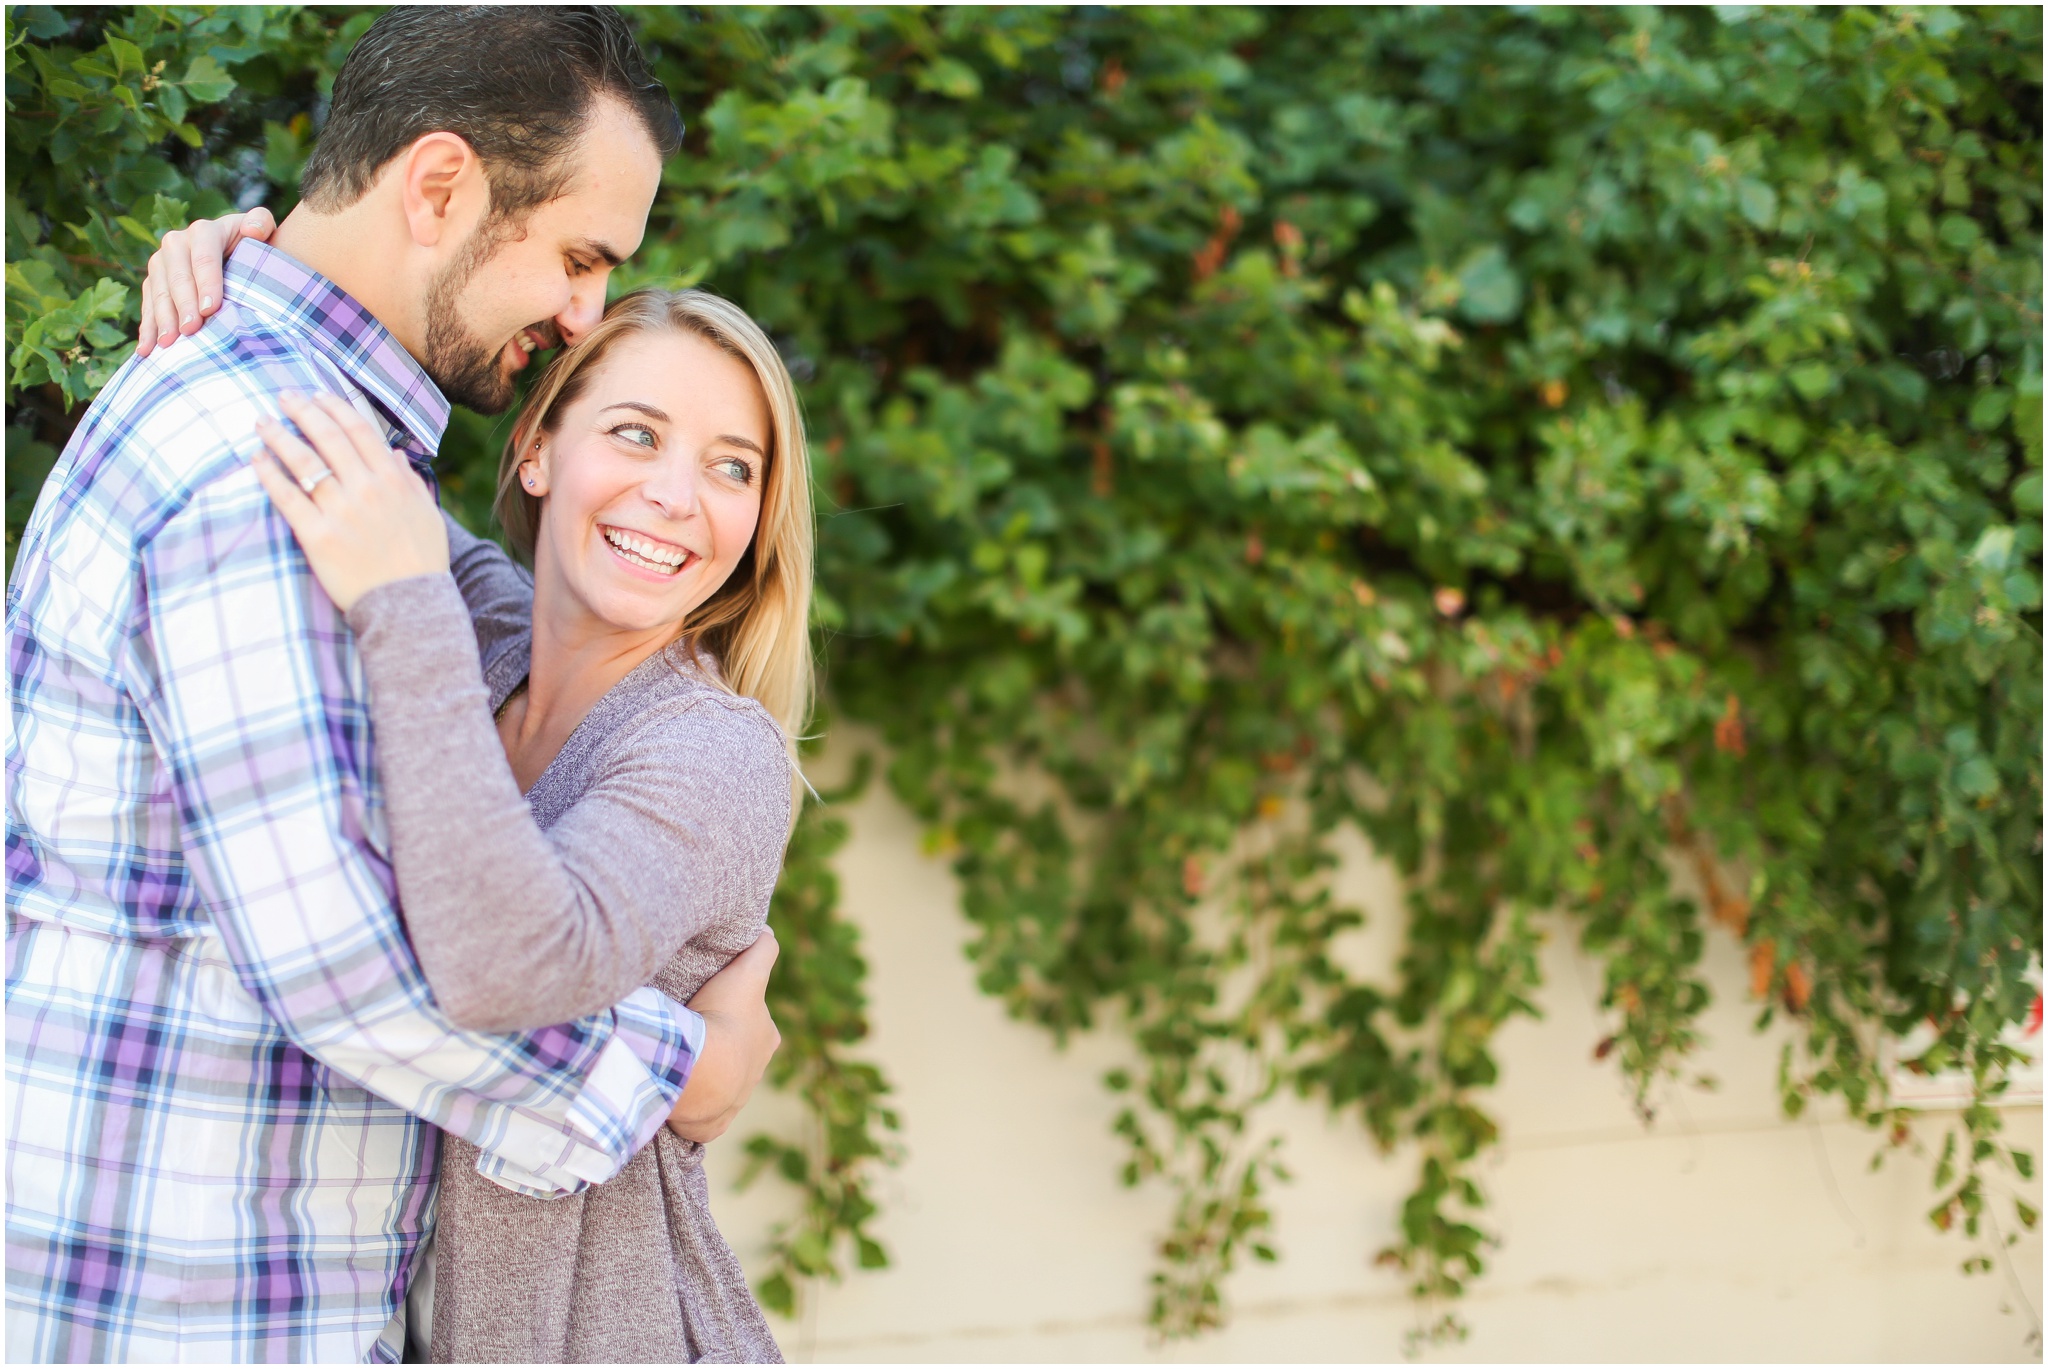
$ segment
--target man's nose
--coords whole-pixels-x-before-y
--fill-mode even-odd
[[[565,345],[574,346],[602,319],[605,302],[606,282],[609,273],[592,272],[573,283],[568,307],[554,317],[554,321]]]

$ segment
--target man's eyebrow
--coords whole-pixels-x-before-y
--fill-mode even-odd
[[[616,267],[622,263],[625,257],[610,244],[601,240],[586,238],[575,244],[572,250],[601,258],[609,267]]]

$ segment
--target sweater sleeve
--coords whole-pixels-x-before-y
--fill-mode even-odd
[[[481,659],[488,664],[504,646],[530,632],[533,593],[531,576],[495,543],[471,534],[443,510],[450,543],[451,571],[473,625]]]
[[[415,952],[443,1010],[461,1026],[497,1031],[567,1021],[608,1006],[647,983],[684,942],[722,918],[764,905],[779,868],[790,798],[780,734],[754,704],[695,696],[658,704],[612,739],[591,784],[546,831],[536,821],[504,757],[490,712],[464,604],[451,575],[397,581],[365,594],[347,615],[360,643],[381,762],[400,904]]]

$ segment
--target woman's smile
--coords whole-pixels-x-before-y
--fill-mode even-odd
[[[689,548],[616,526],[600,523],[599,531],[614,556],[634,571],[666,580],[674,578],[690,565],[704,559]]]

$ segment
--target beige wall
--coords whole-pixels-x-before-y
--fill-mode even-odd
[[[1377,1156],[1355,1122],[1288,1098],[1271,1106],[1296,1180],[1273,1193],[1280,1264],[1243,1270],[1230,1284],[1230,1327],[1193,1345],[1152,1346],[1144,1325],[1151,1242],[1167,1214],[1162,1192],[1114,1182],[1123,1157],[1099,1075],[1123,1058],[1113,1033],[1076,1042],[1064,1052],[977,992],[961,947],[969,937],[944,863],[920,854],[916,821],[876,786],[848,811],[854,838],[840,855],[845,911],[862,929],[871,969],[872,1056],[886,1068],[905,1120],[905,1161],[878,1181],[891,1268],[811,1290],[802,1317],[776,1331],[796,1361],[1390,1360],[1415,1319],[1395,1276],[1368,1263],[1390,1236],[1414,1168],[1412,1155]],[[1593,1063],[1599,969],[1560,932],[1545,949],[1544,1021],[1513,1023],[1500,1041],[1503,1081],[1490,1101],[1506,1138],[1485,1174],[1503,1244],[1464,1310],[1471,1338],[1425,1360],[2036,1360],[2027,1342],[2042,1289],[2041,1241],[2029,1236],[1991,1277],[1960,1275],[1966,1244],[1931,1231],[1928,1162],[1897,1153],[1873,1176],[1871,1135],[1845,1123],[1782,1121],[1772,1088],[1779,1040],[1752,1033],[1738,947],[1717,936],[1708,963],[1716,990],[1701,1067],[1724,1081],[1719,1093],[1681,1092],[1647,1132],[1635,1119],[1613,1067]],[[736,1194],[737,1145],[714,1146],[710,1167],[718,1218],[744,1262],[757,1269],[768,1225],[790,1208],[770,1181]],[[1361,845],[1349,854],[1340,891],[1375,915],[1346,951],[1359,967],[1390,967],[1398,937],[1391,876]],[[2008,1111],[2013,1139],[2039,1152],[2042,1113],[2037,1105]],[[794,1118],[786,1099],[764,1097],[737,1128]]]

